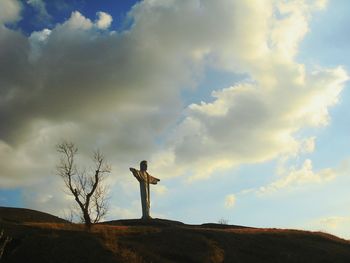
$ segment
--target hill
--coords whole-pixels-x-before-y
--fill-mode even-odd
[[[47,213],[41,212],[34,210],[21,208],[1,207],[0,208],[0,222],[20,223],[29,222],[35,222],[56,223],[68,223],[67,221],[56,216]]]
[[[350,242],[324,233],[293,230],[252,228],[246,227],[215,224],[189,225],[176,221],[157,219],[146,221],[135,219],[110,221],[95,225],[91,231],[86,231],[82,225],[57,222],[45,222],[41,220],[48,215],[37,211],[27,210],[31,215],[39,215],[40,222],[31,217],[29,222],[17,216],[17,222],[1,220],[7,216],[2,213],[9,210],[0,209],[0,226],[12,240],[7,245],[1,262],[132,262],[242,262],[345,262],[350,262]],[[26,219],[25,210],[21,209],[17,212],[11,211],[17,215],[22,214]],[[46,218],[52,219],[57,218],[50,215]]]

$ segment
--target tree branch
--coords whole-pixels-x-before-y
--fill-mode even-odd
[[[97,222],[106,214],[108,209],[107,198],[107,189],[101,185],[105,173],[110,173],[111,169],[109,165],[106,164],[104,156],[98,151],[94,152],[93,159],[95,166],[93,175],[88,176],[85,170],[81,172],[77,168],[75,164],[75,156],[78,152],[78,148],[72,143],[66,142],[57,145],[57,150],[62,156],[60,160],[60,164],[57,168],[58,175],[61,176],[66,186],[74,197],[76,202],[80,208],[82,213],[82,217],[87,225],[91,225],[91,216],[95,215],[93,223]]]

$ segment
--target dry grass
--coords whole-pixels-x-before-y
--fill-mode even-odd
[[[34,227],[42,229],[59,230],[80,231],[84,231],[85,229],[84,225],[82,224],[61,223],[51,223],[33,222],[29,222],[27,223],[23,223],[23,225],[27,226]]]
[[[209,224],[198,226],[185,225],[180,222],[156,219],[151,221],[129,220],[114,221],[94,225],[88,232],[83,224],[74,224],[62,222],[51,216],[41,215],[40,221],[36,221],[34,216],[37,212],[29,211],[31,216],[25,215],[30,221],[21,222],[21,215],[27,211],[22,210],[18,212],[11,210],[12,216],[4,215],[8,220],[0,221],[0,226],[13,240],[4,256],[12,262],[26,262],[29,257],[35,262],[105,262],[125,262],[132,263],[155,262],[165,263],[170,262],[255,262],[283,262],[287,263],[298,262],[350,262],[350,242],[325,233],[296,230],[251,228],[247,228],[236,226]],[[44,218],[50,218],[50,222],[43,222]]]
[[[88,232],[83,224],[55,223],[42,223],[25,223],[29,227],[49,231],[54,238],[59,238],[63,232],[71,232],[84,233],[97,238],[103,247],[114,255],[117,262],[139,263],[147,262],[228,262],[243,259],[247,262],[255,262],[260,258],[270,260],[261,260],[261,262],[297,262],[292,260],[294,258],[298,260],[307,257],[315,258],[315,254],[325,253],[324,257],[334,254],[332,262],[343,262],[338,260],[350,247],[350,242],[325,233],[295,230],[260,228],[245,228],[233,227],[217,228],[201,226],[178,226],[158,227],[154,225],[136,225],[128,226],[124,225],[96,224]]]
[[[159,229],[153,228],[138,227],[116,226],[106,225],[101,224],[93,226],[92,231],[95,235],[99,235],[102,238],[104,246],[110,251],[116,255],[118,259],[122,262],[137,263],[141,263],[145,262],[143,258],[136,251],[132,249],[127,247],[120,242],[120,238],[131,235],[137,235],[142,233],[159,232]]]
[[[348,244],[350,244],[350,240],[343,239],[338,237],[331,234],[318,231],[293,230],[289,229],[264,228],[246,228],[238,229],[234,228],[236,229],[224,229],[221,231],[227,232],[243,234],[251,235],[254,234],[267,234],[271,235],[272,234],[281,235],[285,234],[286,235],[311,235],[324,238],[331,240]]]
[[[52,231],[55,231],[53,235],[57,237],[57,233],[60,231],[73,231],[85,233],[88,233],[99,238],[101,242],[104,247],[115,255],[118,261],[122,262],[135,263],[141,263],[145,262],[143,258],[136,251],[132,249],[127,247],[119,242],[121,237],[143,235],[141,234],[161,232],[159,228],[153,227],[149,227],[141,226],[137,227],[119,226],[107,225],[99,224],[93,225],[90,231],[87,231],[84,224],[54,223],[37,223],[25,223],[26,226]]]

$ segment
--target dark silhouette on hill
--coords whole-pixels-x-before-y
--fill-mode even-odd
[[[278,229],[265,229],[217,224],[188,225],[181,222],[161,219],[143,220],[136,219],[128,220],[118,220],[96,224],[89,232],[81,225],[57,222],[50,223],[41,221],[44,217],[55,218],[46,214],[36,211],[39,219],[37,224],[33,217],[29,222],[16,216],[16,222],[4,220],[6,209],[1,208],[0,213],[0,227],[11,240],[4,252],[3,262],[126,262],[130,263],[137,262],[238,262],[266,262],[270,263],[311,262],[350,262],[350,242],[331,235],[318,232]],[[24,209],[19,209],[24,218],[28,218]],[[33,210],[27,210],[32,216]]]

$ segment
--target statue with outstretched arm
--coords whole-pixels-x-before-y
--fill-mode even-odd
[[[145,160],[140,162],[140,170],[138,170],[134,168],[130,168],[130,170],[138,181],[139,181],[140,187],[141,198],[142,212],[142,219],[151,219],[150,212],[150,184],[156,184],[161,180],[150,175],[147,171],[147,161],[145,161]]]

